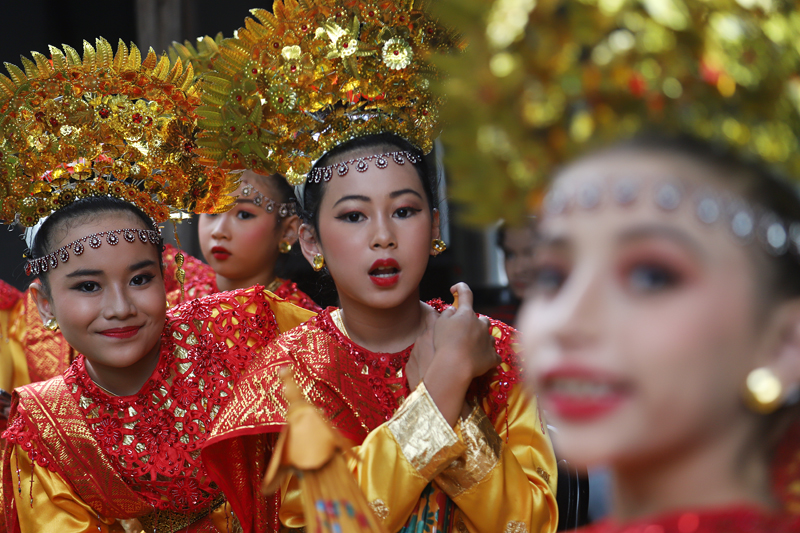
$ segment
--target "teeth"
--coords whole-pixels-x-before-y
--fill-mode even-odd
[[[390,277],[396,274],[397,270],[392,267],[378,267],[369,274],[376,277]]]
[[[563,378],[555,380],[551,383],[549,388],[553,391],[562,394],[577,397],[597,398],[603,396],[609,395],[614,391],[609,384],[577,379]]]

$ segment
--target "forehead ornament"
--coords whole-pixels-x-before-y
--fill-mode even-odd
[[[660,209],[666,212],[673,212],[685,202],[691,202],[697,219],[707,225],[723,221],[736,238],[744,244],[756,238],[767,252],[773,255],[781,255],[791,250],[800,256],[800,223],[787,224],[773,212],[751,205],[732,195],[724,195],[711,190],[707,190],[691,193],[688,186],[676,180],[658,183],[651,192],[652,201]],[[574,209],[589,211],[601,205],[606,195],[610,196],[611,203],[620,207],[632,206],[642,195],[639,185],[628,178],[610,181],[599,181],[583,184],[577,187],[555,186],[545,198],[543,206],[545,214],[555,216],[567,213]]]
[[[91,234],[76,240],[40,258],[32,259],[27,262],[24,273],[29,276],[37,276],[56,268],[60,262],[67,263],[70,257],[70,251],[77,256],[82,255],[85,250],[84,242],[94,249],[99,248],[104,240],[110,245],[117,245],[120,241],[120,235],[127,243],[132,243],[139,239],[144,245],[148,243],[158,245],[161,241],[161,233],[157,230],[132,229],[128,228],[100,232]]]
[[[369,163],[374,161],[376,167],[381,170],[388,167],[388,161],[392,160],[398,165],[404,165],[407,160],[414,164],[418,163],[421,158],[409,151],[402,150],[389,152],[356,158],[352,158],[348,160],[323,167],[314,168],[309,173],[307,177],[307,182],[319,183],[323,181],[329,181],[335,171],[338,176],[345,176],[349,171],[351,166],[354,166],[357,172],[366,172],[369,168]]]
[[[249,199],[252,195],[252,200],[255,206],[263,208],[268,213],[272,213],[277,210],[279,217],[284,218],[296,214],[296,207],[294,202],[279,203],[263,195],[251,184],[245,180],[241,180],[242,186],[240,197]]]

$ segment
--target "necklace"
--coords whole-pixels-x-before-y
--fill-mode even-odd
[[[99,384],[94,380],[90,378],[91,380],[94,385],[109,395],[114,397],[118,397],[119,395],[112,392]]]

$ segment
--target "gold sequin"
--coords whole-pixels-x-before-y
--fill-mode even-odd
[[[388,517],[389,513],[389,509],[383,500],[379,499],[375,499],[368,504],[370,508],[376,516],[382,520],[384,520]]]

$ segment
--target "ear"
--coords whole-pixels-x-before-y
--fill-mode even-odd
[[[41,282],[39,281],[35,281],[30,284],[29,289],[31,295],[37,307],[39,315],[43,324],[54,318],[55,318],[53,307],[51,302],[45,291]]]
[[[432,213],[431,232],[431,239],[434,240],[440,238],[441,233],[440,228],[440,214],[438,209],[434,208]],[[434,256],[434,251],[431,245],[430,255]]]
[[[280,240],[285,241],[293,245],[298,241],[300,226],[301,225],[299,216],[295,215],[291,215],[283,220]]]
[[[299,242],[303,255],[310,264],[313,265],[313,259],[315,255],[323,253],[318,237],[312,225],[308,224],[302,224],[299,229]]]
[[[772,371],[782,384],[784,402],[790,399],[796,399],[800,389],[800,301],[787,302],[777,311],[773,322],[777,335],[773,350],[767,350],[768,357],[760,365]]]

